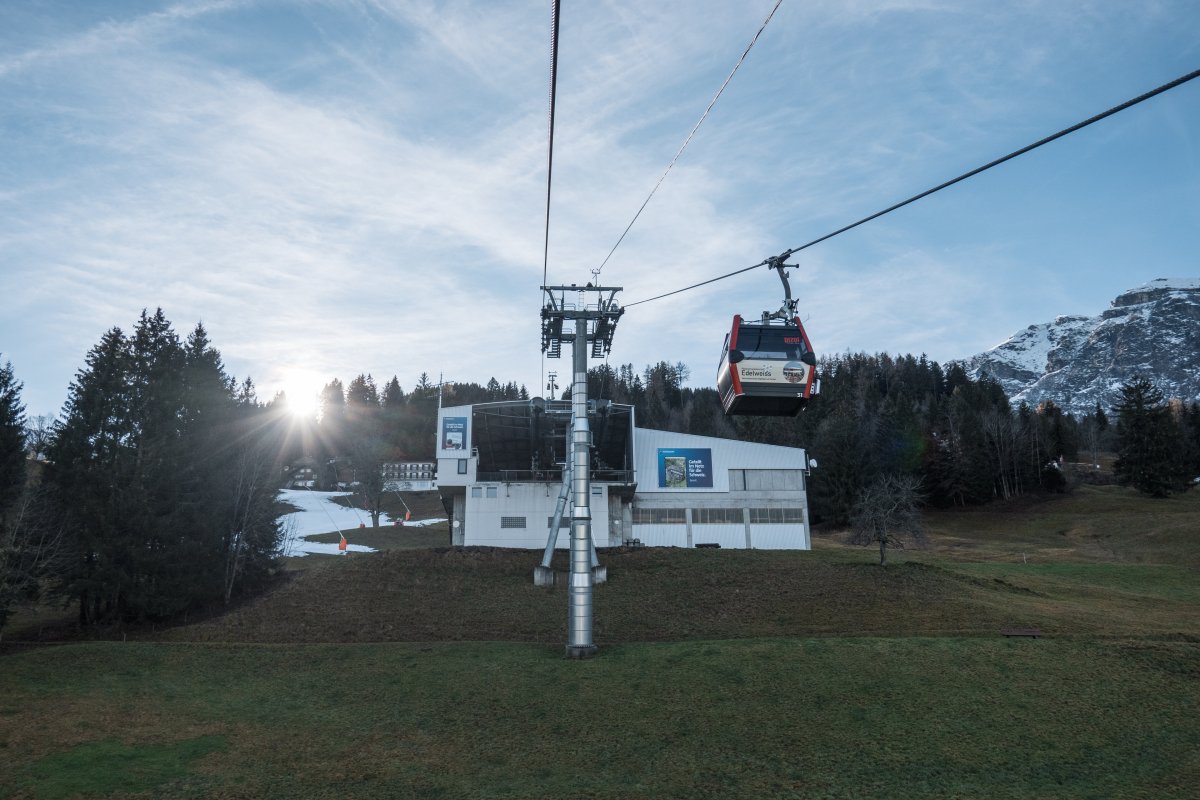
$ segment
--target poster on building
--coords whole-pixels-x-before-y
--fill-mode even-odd
[[[466,450],[466,437],[468,417],[442,417],[441,448],[445,450]]]
[[[711,448],[658,448],[658,487],[663,488],[711,488],[713,484],[713,476]]]

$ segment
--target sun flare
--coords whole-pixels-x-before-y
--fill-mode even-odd
[[[319,408],[319,395],[321,387],[320,379],[313,374],[305,371],[289,371],[283,379],[281,388],[286,396],[288,412],[293,416],[299,418],[311,418],[316,416]]]

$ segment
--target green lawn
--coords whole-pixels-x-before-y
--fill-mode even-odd
[[[119,796],[264,798],[543,797],[1045,798],[1192,797],[1200,779],[1200,643],[1184,642],[855,637],[772,639],[611,645],[590,662],[565,661],[558,647],[504,643],[247,646],[93,642],[6,655],[0,683],[0,766],[10,798],[58,798],[84,786]]]

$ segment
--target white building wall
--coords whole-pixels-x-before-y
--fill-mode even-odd
[[[634,501],[635,509],[686,509],[686,524],[649,524],[633,519],[632,536],[648,546],[693,547],[698,544],[719,544],[722,548],[811,549],[805,476],[808,465],[806,453],[801,449],[643,429],[637,429],[636,465],[638,486]],[[742,523],[696,523],[693,509],[753,509],[800,509],[802,522],[770,524],[750,522],[748,511],[742,514]],[[688,464],[683,481],[667,473],[669,459]],[[731,471],[735,472],[736,481],[731,482]]]
[[[548,520],[553,516],[558,496],[559,484],[509,483],[474,483],[466,487],[464,536],[463,543],[467,545],[544,549],[549,531]],[[610,524],[606,487],[594,485],[591,499],[592,531],[598,546],[607,546]],[[556,548],[569,548],[570,526],[559,529]],[[524,519],[525,528],[504,527],[505,517],[511,520]],[[569,519],[571,508],[569,502],[566,513]]]
[[[781,469],[804,470],[808,467],[804,449],[637,428],[636,433],[637,448],[634,455],[638,493],[703,494],[730,492],[729,469],[777,470]],[[689,450],[709,450],[712,463],[712,486],[661,486],[659,450]]]
[[[684,525],[633,525],[633,538],[638,539],[644,546],[659,547],[692,547],[688,540],[687,530]]]
[[[723,548],[746,548],[746,532],[744,524],[732,525],[725,525],[705,524],[705,525],[692,525],[692,536],[693,546],[700,544],[718,544]]]
[[[811,549],[811,545],[808,535],[808,525],[804,526],[803,538],[795,525],[764,525],[750,525],[750,531],[752,547],[756,549]]]

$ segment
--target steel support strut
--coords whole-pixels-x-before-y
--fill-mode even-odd
[[[590,489],[589,485],[591,433],[588,418],[587,379],[588,340],[586,319],[576,319],[573,346],[574,380],[572,392],[572,515],[570,561],[568,632],[567,655],[572,658],[585,658],[597,651],[592,636],[593,621],[592,598]]]

